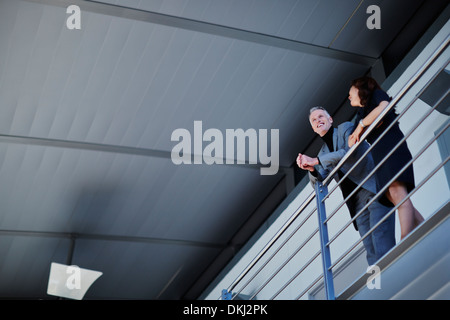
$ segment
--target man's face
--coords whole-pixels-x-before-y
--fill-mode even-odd
[[[331,127],[333,122],[332,118],[329,116],[327,114],[324,110],[319,109],[312,112],[309,119],[314,132],[315,132],[322,137],[326,134]]]

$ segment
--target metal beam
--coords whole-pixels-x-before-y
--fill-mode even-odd
[[[376,58],[365,56],[321,46],[280,37],[240,29],[201,21],[133,8],[93,1],[79,0],[23,0],[30,2],[63,7],[67,7],[70,5],[76,5],[80,7],[81,12],[85,11],[100,14],[156,24],[219,36],[281,48],[304,53],[333,59],[345,61],[370,67],[376,62]]]
[[[185,246],[209,248],[219,249],[223,249],[226,245],[205,242],[184,240],[168,239],[147,237],[125,236],[98,234],[75,233],[65,232],[35,231],[27,230],[4,230],[0,230],[0,236],[11,236],[34,237],[63,238],[71,240],[71,245],[74,245],[74,241],[82,239],[87,240],[91,240],[114,241],[123,242],[146,243],[161,245],[170,245]]]
[[[34,145],[48,147],[52,147],[101,152],[107,152],[119,154],[133,155],[166,159],[171,159],[171,151],[134,147],[105,144],[84,142],[55,139],[23,136],[0,134],[0,143],[6,143],[30,145]],[[227,163],[225,159],[220,159],[224,162],[219,166],[229,166],[259,170],[267,166],[260,164],[251,164],[247,159],[244,164],[232,163]],[[279,170],[277,174],[285,174],[284,170],[290,169],[279,165]],[[191,157],[202,157],[202,155],[191,154]],[[235,158],[234,161],[238,162]]]
[[[133,155],[171,159],[171,151],[158,150],[154,149],[143,148],[123,146],[104,144],[83,142],[64,140],[45,138],[12,135],[0,134],[0,142],[7,143],[43,146],[85,150],[91,151],[106,152]]]

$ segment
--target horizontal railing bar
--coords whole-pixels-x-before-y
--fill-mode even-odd
[[[313,280],[313,283],[308,286],[305,290],[301,292],[302,293],[293,300],[298,300],[313,287],[321,280],[325,277],[324,276],[322,273],[314,282]]]

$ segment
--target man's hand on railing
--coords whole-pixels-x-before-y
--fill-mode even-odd
[[[311,172],[315,171],[315,170],[314,166],[319,164],[319,162],[318,158],[312,158],[303,154],[299,153],[299,154],[296,161],[298,166],[302,169],[305,170],[311,171]]]

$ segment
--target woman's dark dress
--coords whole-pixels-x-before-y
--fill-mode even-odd
[[[399,147],[380,167],[376,173],[376,178],[380,188],[382,188],[413,158],[405,140]],[[392,128],[388,131],[374,147],[371,152],[376,167],[385,157],[398,143],[404,136],[397,123],[395,123]],[[384,91],[377,89],[374,92],[367,106],[358,109],[358,117],[357,121],[364,118],[383,101],[390,101],[391,99]],[[393,107],[383,118],[381,124],[368,135],[367,140],[372,145],[389,125],[394,121],[397,115]],[[409,193],[415,187],[413,166],[409,164],[408,168],[395,180],[403,182],[406,186]]]

